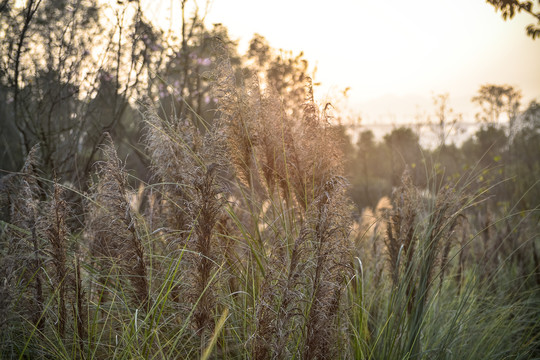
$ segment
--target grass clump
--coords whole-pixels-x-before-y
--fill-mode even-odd
[[[6,220],[2,222],[0,267],[1,358],[121,358],[182,359],[186,358],[323,359],[348,358],[376,359],[533,358],[538,356],[538,301],[539,297],[537,209],[518,216],[510,214],[487,217],[482,192],[469,191],[470,180],[463,178],[460,185],[436,182],[424,189],[414,185],[407,171],[390,199],[382,199],[374,210],[367,209],[358,217],[347,195],[348,186],[336,133],[327,114],[314,103],[312,84],[306,82],[306,99],[290,110],[263,78],[255,77],[240,86],[227,57],[223,56],[214,73],[214,93],[218,106],[214,120],[208,123],[194,113],[190,119],[161,116],[157,109],[146,108],[144,142],[153,173],[150,184],[130,177],[118,156],[113,141],[107,136],[88,193],[39,175],[38,148],[32,150],[22,171],[1,179]],[[65,195],[70,191],[85,199],[83,208],[69,202]]]

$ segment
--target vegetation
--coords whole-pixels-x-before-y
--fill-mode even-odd
[[[90,359],[127,358],[164,359],[208,358],[299,359],[531,359],[540,357],[540,237],[538,232],[540,188],[540,105],[534,102],[521,112],[519,91],[509,86],[484,85],[473,100],[482,106],[480,130],[460,146],[447,141],[455,118],[447,106],[447,94],[435,97],[437,147],[423,149],[413,128],[396,128],[379,142],[369,130],[362,132],[354,145],[328,108],[315,104],[308,63],[303,57],[273,50],[262,36],[255,36],[246,55],[239,55],[222,24],[206,30],[197,11],[190,18],[182,1],[182,29],[179,38],[153,28],[136,1],[115,4],[116,23],[111,29],[99,21],[102,8],[92,1],[39,1],[20,4],[0,3],[2,46],[0,76],[0,108],[2,128],[0,253],[0,359]],[[87,44],[89,30],[102,40],[101,46]],[[53,34],[43,42],[46,30]]]
[[[540,12],[536,4],[532,1],[506,0],[485,0],[490,4],[498,11],[501,11],[501,15],[504,20],[512,19],[516,13],[523,12],[528,14],[534,18],[537,24],[530,24],[526,27],[526,31],[527,35],[534,39],[540,36]]]

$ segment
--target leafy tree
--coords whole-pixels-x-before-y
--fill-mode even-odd
[[[400,128],[393,129],[391,133],[384,136],[384,142],[388,150],[391,172],[392,186],[398,186],[400,183],[402,174],[407,167],[413,169],[412,173],[413,177],[413,182],[418,183],[421,175],[420,167],[417,166],[422,160],[421,148],[419,142],[419,136],[414,133],[412,129],[405,127],[398,127]]]
[[[236,49],[237,43],[231,40],[225,27],[216,23],[212,29],[205,29],[203,19],[194,13],[190,19],[185,18],[185,12],[181,12],[183,17],[182,26],[182,40],[175,44],[171,44],[169,54],[165,54],[166,63],[162,73],[152,80],[157,86],[156,92],[159,105],[168,116],[174,115],[181,118],[188,118],[196,124],[204,128],[203,124],[198,124],[201,116],[207,124],[211,122],[217,106],[216,101],[211,92],[211,79],[209,75],[221,55],[218,49],[222,46],[226,47],[231,64],[239,70],[241,61]]]
[[[375,174],[373,172],[376,168],[372,165],[375,165],[373,160],[376,159],[378,151],[373,132],[370,130],[366,130],[361,133],[357,143],[358,147],[356,155],[356,162],[354,165],[354,171],[351,171],[352,182],[353,186],[352,192],[352,196],[355,201],[360,207],[369,206],[374,206],[381,194],[373,194],[374,187],[376,183],[381,183],[374,181]]]
[[[350,165],[355,159],[355,154],[356,150],[351,140],[351,136],[347,133],[347,127],[341,124],[332,127],[333,133],[337,142],[336,146],[339,146],[343,155],[344,167],[348,168],[352,167]]]
[[[468,156],[471,165],[475,165],[479,161],[481,165],[485,167],[495,165],[499,160],[505,148],[507,141],[507,137],[503,129],[502,129],[491,124],[481,128],[469,139],[463,144],[462,149]]]
[[[504,20],[512,19],[516,13],[523,12],[527,13],[536,19],[537,24],[531,24],[526,27],[527,35],[534,39],[540,36],[540,10],[533,1],[505,0],[485,0],[490,4],[494,6],[497,11],[501,11]],[[540,2],[537,4],[540,5]]]
[[[540,159],[537,154],[540,154],[540,105],[537,101],[532,101],[526,110],[518,117],[517,124],[518,130],[511,140],[509,150],[508,173],[511,178],[511,183],[513,186],[508,196],[514,199],[519,199],[519,210],[538,208],[540,205],[540,184],[538,179],[540,179]]]
[[[20,4],[13,4],[0,13],[0,26],[3,37],[0,56],[0,82],[4,85],[8,95],[8,117],[1,120],[14,124],[17,130],[16,137],[20,142],[20,146],[13,147],[28,153],[31,147],[37,142],[41,143],[43,162],[49,171],[63,172],[68,159],[75,155],[76,148],[69,147],[75,137],[73,133],[75,123],[81,118],[76,115],[81,104],[78,98],[81,91],[81,86],[86,74],[84,70],[88,65],[92,38],[96,31],[100,32],[95,1],[69,1],[49,0],[37,1],[31,0]],[[12,158],[22,158],[19,154]]]
[[[285,109],[288,113],[296,117],[300,117],[301,113],[295,104],[301,104],[313,95],[308,90],[310,87],[312,78],[309,73],[309,64],[302,51],[295,57],[291,51],[277,50],[271,48],[266,40],[263,36],[256,34],[250,42],[249,48],[247,54],[247,60],[251,63],[248,67],[249,72],[254,75],[258,75],[261,80],[277,92],[281,98]]]
[[[510,122],[515,117],[519,110],[520,102],[522,96],[520,90],[508,85],[499,85],[487,84],[481,86],[476,96],[472,97],[472,102],[477,104],[482,108],[482,112],[476,114],[476,118],[483,123],[492,124],[498,124],[502,115],[505,115]]]
[[[138,141],[141,137],[140,128],[140,116],[134,107],[137,102],[146,102],[159,93],[157,74],[165,73],[167,54],[171,54],[174,46],[189,54],[188,49],[153,27],[143,15],[140,1],[118,2],[107,7],[115,15],[112,22],[103,21],[104,6],[95,0],[31,0],[23,2],[2,2],[0,10],[0,33],[3,40],[0,45],[0,85],[6,100],[2,105],[0,138],[7,146],[1,157],[0,169],[13,170],[20,168],[22,159],[34,144],[40,143],[44,170],[66,180],[83,185],[87,180],[106,131],[118,139],[120,157],[124,157],[129,153],[136,155],[129,157],[130,167],[141,170],[146,167],[146,160]],[[186,99],[198,91],[190,85],[201,81],[200,73],[189,73],[189,79],[179,78]],[[182,40],[184,45],[193,42],[187,35]],[[199,98],[205,94],[199,91]]]

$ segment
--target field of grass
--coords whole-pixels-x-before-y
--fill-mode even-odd
[[[163,115],[158,109],[146,108],[144,145],[152,166],[151,182],[134,178],[120,159],[109,136],[105,141],[88,192],[41,174],[37,146],[31,151],[22,170],[1,178],[3,214],[0,230],[0,359],[451,359],[540,359],[540,289],[538,208],[519,212],[510,205],[490,212],[484,206],[490,187],[477,186],[478,177],[474,169],[448,184],[433,170],[425,167],[427,186],[420,188],[406,170],[390,198],[382,198],[374,209],[365,208],[359,215],[349,198],[338,134],[313,100],[309,84],[307,100],[288,113],[278,95],[254,82],[239,87],[227,57],[223,57],[213,76],[219,115],[209,123],[193,112],[194,121]]]

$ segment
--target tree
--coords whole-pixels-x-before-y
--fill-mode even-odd
[[[204,99],[201,72],[209,67],[199,63],[201,56],[191,57],[195,33],[203,38],[210,37],[196,14],[192,23],[183,18],[182,39],[166,36],[144,17],[140,1],[114,2],[106,6],[96,0],[30,0],[14,2],[0,2],[0,84],[3,102],[0,106],[0,139],[5,147],[0,156],[0,170],[15,170],[21,167],[22,160],[35,143],[40,143],[41,162],[46,173],[54,173],[63,180],[85,185],[107,132],[118,139],[120,157],[130,153],[130,166],[141,170],[148,165],[141,147],[137,143],[140,138],[141,118],[135,108],[137,104],[159,99],[159,84],[163,84],[163,73],[167,84],[169,75],[188,73],[188,78],[177,76],[178,91],[195,110],[201,110],[191,98]],[[180,62],[181,69],[172,68],[176,63],[166,61],[173,58],[187,59],[198,66],[195,72]],[[103,16],[104,12],[110,10],[115,17]]]
[[[429,121],[432,131],[436,134],[438,141],[438,145],[442,148],[446,146],[447,138],[451,133],[456,133],[458,130],[456,125],[461,119],[461,114],[455,114],[453,109],[448,104],[449,93],[445,94],[433,95],[433,103],[435,107],[435,122]]]
[[[370,130],[366,130],[361,133],[358,142],[357,141],[358,148],[356,156],[356,165],[357,167],[354,184],[355,185],[354,194],[355,201],[361,206],[373,206],[378,199],[379,198],[374,198],[373,190],[371,186],[373,174],[371,173],[375,164],[371,161],[376,155],[377,149],[377,145],[374,139],[374,133]]]
[[[499,161],[505,150],[508,139],[503,129],[502,129],[490,124],[476,131],[473,137],[467,140],[462,147],[464,153],[468,155],[469,165],[473,166],[478,162],[484,168],[495,166]]]
[[[501,11],[504,20],[512,19],[515,15],[515,14],[523,11],[529,14],[535,18],[538,23],[535,25],[531,24],[526,27],[527,35],[534,39],[540,36],[540,11],[532,1],[506,0],[487,0],[488,3],[494,6],[497,11]],[[540,2],[537,3],[540,5]]]
[[[79,110],[82,104],[79,100],[81,85],[89,75],[85,69],[89,67],[90,50],[94,44],[94,36],[100,29],[95,1],[30,0],[9,5],[0,12],[0,32],[3,38],[0,44],[0,81],[7,94],[6,115],[0,121],[13,124],[17,130],[13,135],[20,144],[7,151],[23,151],[23,154],[14,154],[11,158],[20,159],[37,143],[41,143],[43,165],[50,171],[63,172],[66,164],[77,152],[78,143],[73,132],[81,118]],[[10,168],[22,165],[13,163]]]
[[[413,169],[412,175],[414,183],[418,183],[420,173],[417,166],[421,160],[421,148],[419,144],[419,136],[414,133],[412,129],[405,127],[400,127],[396,129],[393,129],[391,133],[384,136],[384,142],[388,148],[390,159],[391,168],[392,186],[399,186],[403,172],[407,166]]]
[[[291,51],[277,50],[270,47],[267,41],[263,36],[256,34],[251,41],[247,55],[247,59],[251,64],[248,68],[252,73],[258,76],[265,85],[270,87],[277,92],[281,98],[286,111],[295,117],[301,117],[302,113],[296,104],[302,104],[311,96],[307,90],[311,85],[311,77],[309,74],[309,64],[302,51],[295,57]]]
[[[518,116],[517,125],[517,130],[514,136],[510,141],[508,165],[511,176],[512,193],[507,194],[514,199],[519,199],[518,206],[521,210],[536,208],[540,205],[540,184],[538,180],[540,177],[540,159],[538,155],[540,152],[540,105],[537,101],[532,101],[526,110]]]
[[[476,114],[476,118],[481,122],[492,125],[495,125],[499,123],[502,115],[506,115],[508,121],[512,122],[519,110],[520,102],[522,96],[521,91],[509,85],[499,85],[487,84],[481,86],[476,96],[471,99],[472,103],[476,103],[482,108],[482,112]]]
[[[240,61],[236,50],[237,44],[229,38],[227,28],[220,24],[215,24],[211,30],[204,27],[203,19],[196,13],[187,19],[184,9],[182,17],[181,41],[177,44],[171,44],[169,54],[165,56],[165,68],[159,75],[154,77],[154,81],[157,85],[157,91],[159,106],[165,113],[166,118],[174,115],[180,118],[188,118],[196,125],[202,128],[206,126],[198,122],[202,117],[207,124],[211,122],[217,105],[216,100],[211,92],[211,80],[208,75],[217,63],[220,56],[218,43],[226,47],[231,64],[239,69]]]

